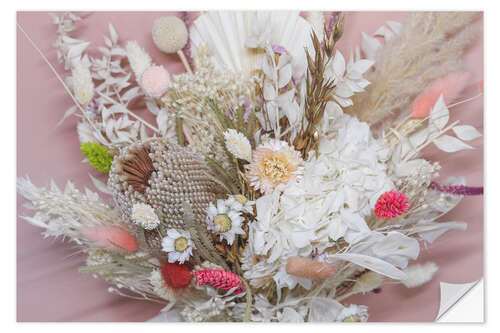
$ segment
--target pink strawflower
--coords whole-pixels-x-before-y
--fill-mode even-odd
[[[401,215],[409,209],[409,199],[403,194],[393,190],[386,192],[379,197],[375,205],[374,212],[377,217],[384,219],[390,219],[395,218]]]
[[[244,291],[240,277],[232,272],[220,269],[222,270],[200,270],[193,272],[197,280],[197,285],[208,285],[216,288],[221,289],[228,291],[233,288],[237,287],[234,292],[234,294],[238,294]]]

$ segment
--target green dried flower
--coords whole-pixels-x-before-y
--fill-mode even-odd
[[[98,170],[104,173],[109,172],[113,159],[113,155],[109,153],[107,147],[91,142],[81,143],[80,148],[82,152],[86,157],[91,165]]]

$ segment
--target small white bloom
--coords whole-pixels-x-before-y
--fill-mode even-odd
[[[227,205],[232,209],[236,211],[244,212],[248,213],[253,214],[253,206],[255,205],[255,201],[251,201],[246,198],[245,196],[241,195],[234,195],[227,197],[229,198],[225,200],[226,205]]]
[[[191,239],[189,232],[184,230],[168,229],[167,236],[163,238],[162,243],[162,250],[168,253],[168,262],[173,263],[177,261],[181,264],[188,260],[192,253],[194,245]]]
[[[405,269],[404,271],[408,277],[406,279],[401,281],[407,288],[412,288],[420,286],[431,280],[438,269],[438,267],[434,262],[430,262],[423,264],[419,264],[413,265]]]
[[[229,129],[224,133],[225,143],[227,148],[231,154],[237,158],[242,159],[247,161],[251,161],[251,157],[252,151],[251,146],[249,141],[244,134],[233,129]]]
[[[83,106],[85,106],[90,103],[94,96],[94,85],[89,68],[83,64],[79,61],[74,63],[72,70],[72,84],[75,97],[79,103]]]
[[[233,209],[223,200],[217,200],[217,206],[210,204],[207,210],[207,228],[220,236],[220,239],[225,239],[229,245],[232,245],[236,234],[243,234],[245,233],[241,227],[244,220],[238,211]]]
[[[136,203],[132,208],[132,219],[135,224],[139,225],[145,229],[150,230],[154,229],[161,223],[153,208],[147,204],[141,203]]]
[[[145,70],[152,66],[152,61],[150,55],[135,41],[129,41],[126,46],[126,51],[129,62],[132,69],[138,82],[141,78],[141,77]]]

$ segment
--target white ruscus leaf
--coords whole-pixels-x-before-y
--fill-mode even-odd
[[[359,254],[349,253],[344,254],[334,254],[329,257],[343,260],[351,262],[355,264],[369,269],[375,272],[393,279],[401,280],[406,278],[406,274],[402,271],[397,268],[393,265],[383,260],[373,257],[365,255]]]
[[[454,137],[446,135],[443,135],[433,140],[434,143],[440,150],[451,153],[451,152],[455,152],[467,149],[472,149],[474,148]]]
[[[448,123],[449,119],[449,111],[446,105],[442,93],[439,98],[433,107],[430,112],[430,121],[439,129],[443,129],[446,124]]]
[[[473,140],[481,136],[481,133],[476,129],[472,126],[468,125],[460,125],[462,126],[457,126],[453,127],[453,130],[457,137],[463,140],[468,141]]]

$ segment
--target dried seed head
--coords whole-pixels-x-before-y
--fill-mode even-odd
[[[209,169],[206,165],[201,156],[184,147],[172,142],[157,138],[135,143],[121,149],[119,155],[115,157],[109,175],[108,185],[112,192],[114,199],[121,211],[123,217],[135,231],[138,239],[144,239],[151,252],[160,256],[162,235],[166,235],[168,228],[184,229],[182,203],[187,201],[192,205],[195,221],[205,223],[208,204],[215,201],[220,193],[220,189],[214,181]],[[147,204],[153,208],[161,222],[155,230],[145,230],[133,222],[131,214],[133,206],[138,203]]]

